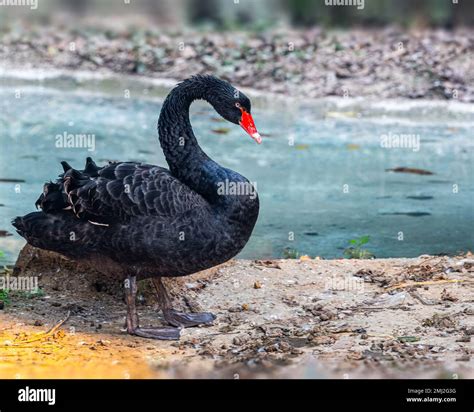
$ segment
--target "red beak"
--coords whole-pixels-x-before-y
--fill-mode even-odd
[[[258,144],[262,144],[262,139],[256,128],[254,121],[251,115],[247,112],[242,109],[241,108],[242,116],[240,122],[239,122],[241,126]]]

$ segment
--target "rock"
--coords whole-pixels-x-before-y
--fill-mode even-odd
[[[232,343],[237,346],[241,346],[246,343],[250,340],[250,336],[247,334],[242,334],[233,338]]]
[[[444,288],[441,294],[441,300],[443,301],[447,301],[454,302],[458,301],[458,298],[453,295],[445,289]]]
[[[465,336],[463,336],[457,339],[456,338],[456,342],[458,342],[467,343],[471,341],[471,336],[467,335]]]

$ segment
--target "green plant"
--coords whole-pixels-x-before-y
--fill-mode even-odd
[[[299,252],[295,249],[287,247],[283,251],[283,258],[288,259],[298,259],[300,255]]]
[[[0,251],[0,273],[3,274],[9,273],[13,270],[8,265],[9,261],[8,263],[6,255],[1,249]]]
[[[334,46],[336,52],[344,50],[344,49],[343,45],[336,41],[334,45]]]
[[[9,304],[10,302],[9,291],[5,289],[0,289],[0,302],[4,305]],[[5,267],[4,263],[5,259],[5,254],[4,252],[0,250],[0,273],[4,273],[6,268]]]
[[[3,302],[5,305],[10,303],[9,291],[4,289],[1,289],[0,292],[0,302]]]
[[[349,246],[344,251],[344,257],[351,259],[369,259],[375,256],[369,251],[362,247],[367,244],[370,240],[370,236],[366,235],[355,239],[351,239],[349,242]]]

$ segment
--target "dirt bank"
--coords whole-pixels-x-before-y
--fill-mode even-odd
[[[13,276],[37,276],[41,293],[9,292],[9,301],[1,312],[0,338],[1,350],[0,377],[101,377],[105,378],[279,376],[304,377],[474,377],[474,364],[472,359],[474,260],[472,255],[453,258],[423,256],[416,259],[333,260],[300,259],[296,260],[254,261],[237,260],[194,276],[167,282],[178,305],[187,310],[211,309],[218,317],[213,326],[183,330],[180,342],[153,341],[126,335],[123,331],[125,308],[120,285],[89,269],[82,268],[55,255],[28,247],[23,250]],[[141,286],[139,311],[143,325],[156,325],[163,323],[146,280]],[[63,325],[50,331],[68,312],[69,317]]]

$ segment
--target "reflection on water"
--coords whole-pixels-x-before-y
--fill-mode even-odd
[[[452,253],[474,249],[473,135],[474,105],[436,102],[375,102],[327,99],[314,102],[302,102],[254,95],[254,117],[258,128],[264,135],[264,144],[258,146],[236,126],[222,122],[210,106],[200,102],[192,106],[192,123],[202,146],[213,159],[256,182],[261,200],[261,213],[253,237],[240,256],[249,258],[280,257],[287,246],[310,256],[339,257],[350,239],[368,234],[372,238],[366,247],[378,257],[410,257],[425,253]],[[61,170],[59,161],[66,160],[76,167],[82,167],[85,157],[92,156],[99,164],[111,160],[131,160],[166,165],[157,141],[156,122],[166,87],[155,84],[121,79],[87,80],[52,78],[39,84],[35,81],[3,78],[0,89],[1,102],[0,119],[2,149],[0,153],[0,221],[0,230],[12,232],[11,218],[31,211],[45,181],[55,178]],[[24,241],[15,234],[0,237],[0,249],[6,252],[8,260],[12,261]],[[88,135],[95,137],[78,148],[64,147],[58,136]],[[399,167],[415,168],[408,173],[386,171]],[[400,142],[408,147],[398,148]]]

